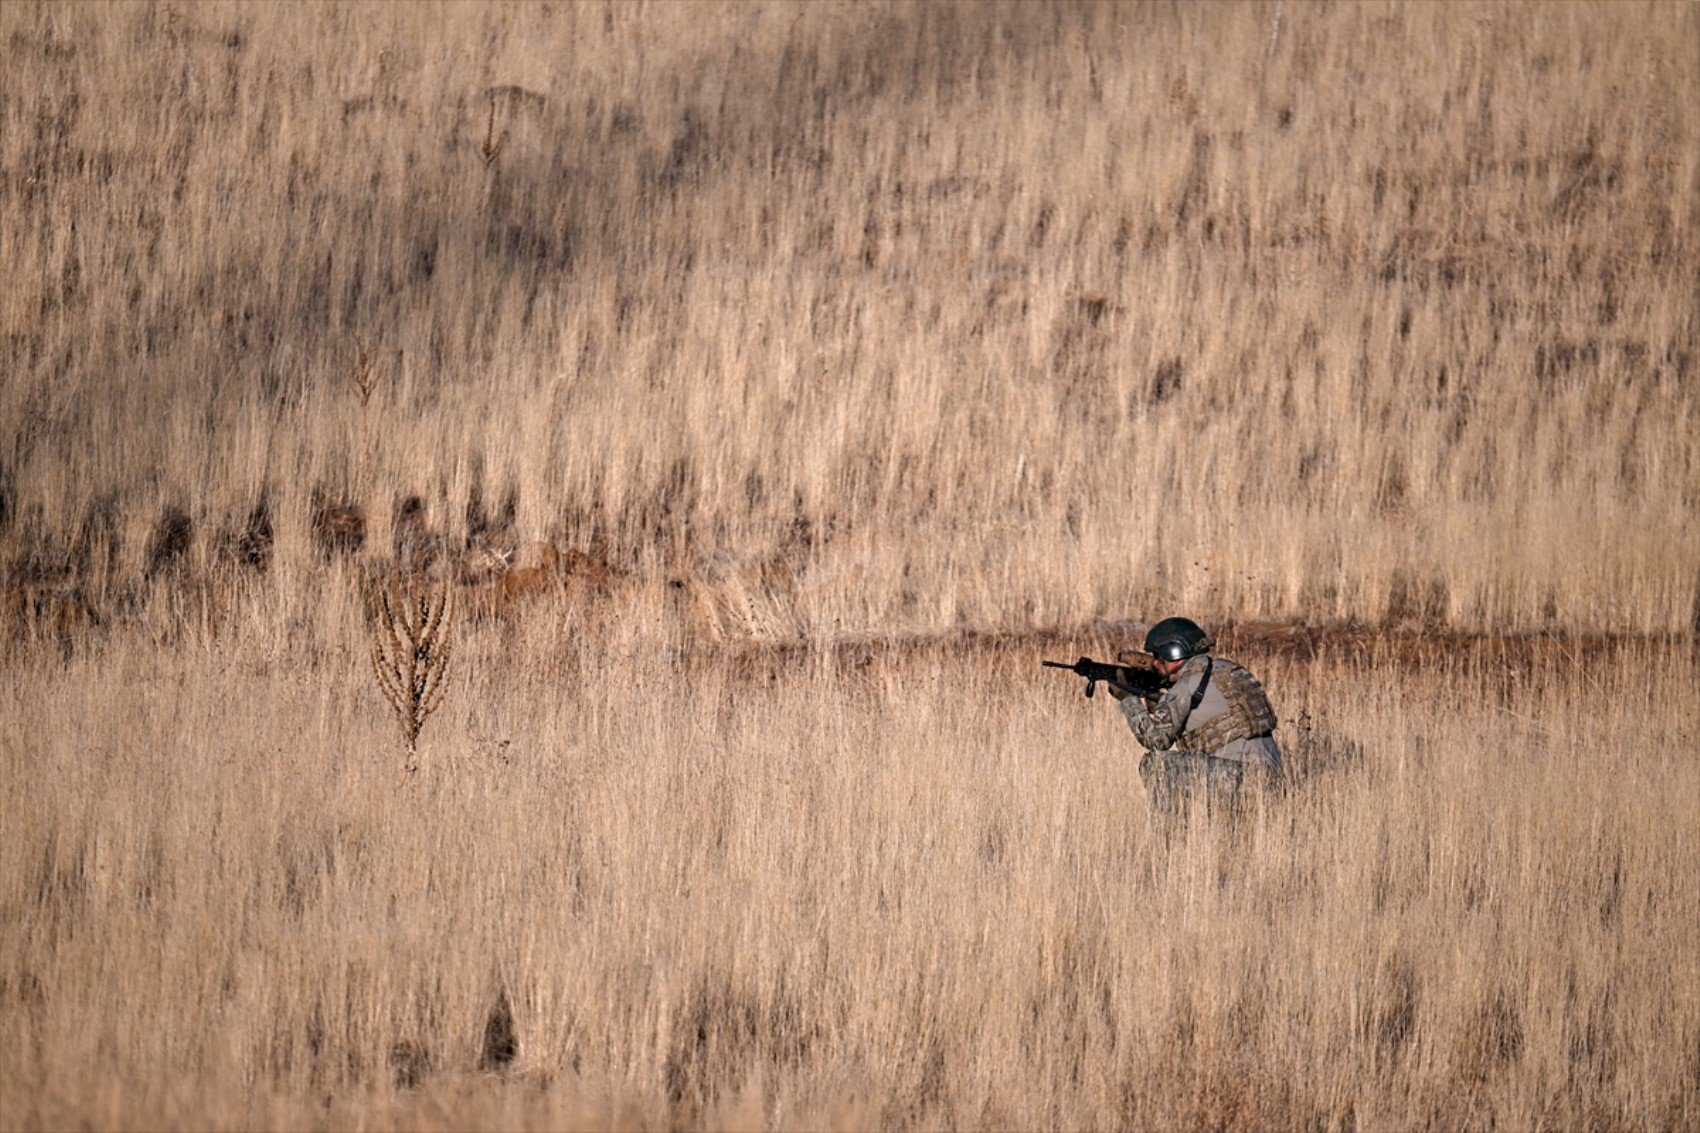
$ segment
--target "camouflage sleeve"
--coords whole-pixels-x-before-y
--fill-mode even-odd
[[[1121,701],[1120,708],[1131,730],[1141,745],[1151,751],[1162,751],[1171,748],[1180,731],[1173,726],[1165,699],[1152,708],[1148,708],[1142,699],[1130,696]]]
[[[1203,668],[1189,665],[1152,708],[1139,698],[1131,696],[1121,701],[1120,708],[1135,736],[1142,745],[1152,751],[1164,751],[1173,747],[1184,730],[1190,713],[1192,696],[1202,678]]]

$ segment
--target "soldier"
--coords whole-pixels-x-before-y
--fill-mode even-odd
[[[1265,786],[1278,783],[1282,775],[1281,753],[1272,734],[1277,721],[1264,688],[1249,671],[1229,660],[1208,655],[1215,642],[1200,626],[1187,618],[1171,617],[1156,623],[1145,637],[1144,650],[1155,658],[1155,667],[1170,687],[1149,701],[1130,694],[1121,698],[1121,710],[1138,741],[1148,750],[1139,768],[1157,809],[1172,814],[1184,809],[1188,796],[1201,789],[1211,805],[1234,803],[1243,785]]]

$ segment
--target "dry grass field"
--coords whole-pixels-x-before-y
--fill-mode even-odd
[[[1700,5],[1302,4],[0,5],[0,1034],[0,1128],[1694,1128],[1700,1124],[1700,299]],[[1154,827],[1125,725],[1036,661],[1112,650],[1176,611],[1208,621],[1273,690],[1292,781],[1238,818]],[[370,593],[428,584],[454,595],[452,669],[412,772],[371,664]]]

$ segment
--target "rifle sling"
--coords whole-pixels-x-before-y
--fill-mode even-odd
[[[1191,713],[1197,710],[1202,701],[1209,686],[1214,664],[1207,663],[1202,678],[1190,699],[1189,710],[1189,718]]]

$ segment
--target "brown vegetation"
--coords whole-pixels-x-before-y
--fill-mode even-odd
[[[394,791],[393,736],[357,648],[338,655],[340,599],[328,592],[307,641],[277,634],[289,611],[248,610],[221,660],[128,636],[8,686],[3,771],[9,827],[0,847],[0,1072],[9,1124],[463,1127],[467,1125],[1156,1127],[1687,1126],[1694,1122],[1700,1005],[1690,915],[1700,895],[1691,820],[1699,801],[1691,649],[1625,643],[1578,666],[1556,644],[1513,675],[1480,653],[1456,652],[1401,670],[1352,653],[1304,658],[1245,646],[1238,653],[1276,689],[1294,782],[1285,798],[1229,830],[1200,824],[1159,854],[1124,726],[1021,648],[943,646],[741,666],[703,656],[684,662],[532,622],[466,630],[455,685],[425,738],[414,788]]]
[[[374,587],[367,596],[369,630],[372,640],[370,657],[373,674],[397,721],[406,750],[405,771],[417,771],[417,743],[424,724],[440,706],[449,686],[456,612],[452,588],[440,585],[392,590],[383,586]]]
[[[0,1127],[1694,1128],[1700,1121],[1700,872],[1695,630],[1700,629],[1700,126],[1700,6],[986,4],[341,6],[0,4],[0,814]],[[1038,658],[1112,655],[1157,615],[1198,616],[1272,689],[1293,774],[1285,797],[1166,842],[1152,833],[1127,728]],[[455,679],[413,691],[421,641],[396,633],[374,679],[365,595],[453,594]],[[396,791],[394,712],[420,769]]]
[[[1264,7],[880,6],[724,13],[675,6],[638,17],[348,7],[315,21],[279,8],[9,7],[0,217],[15,278],[0,308],[8,380],[0,389],[0,547],[73,563],[93,593],[139,587],[155,525],[176,508],[202,533],[239,528],[263,500],[270,509],[270,560],[391,555],[394,501],[416,499],[439,547],[458,552],[506,517],[518,543],[544,537],[654,582],[772,561],[805,531],[785,625],[812,635],[1071,626],[1156,607],[1262,620],[1426,622],[1467,629],[1681,632],[1700,617],[1700,420],[1696,407],[1700,192],[1692,9],[1568,5],[1537,21],[1494,6],[1426,5],[1287,11],[1277,37]],[[78,558],[80,534],[111,518],[108,558]]]

